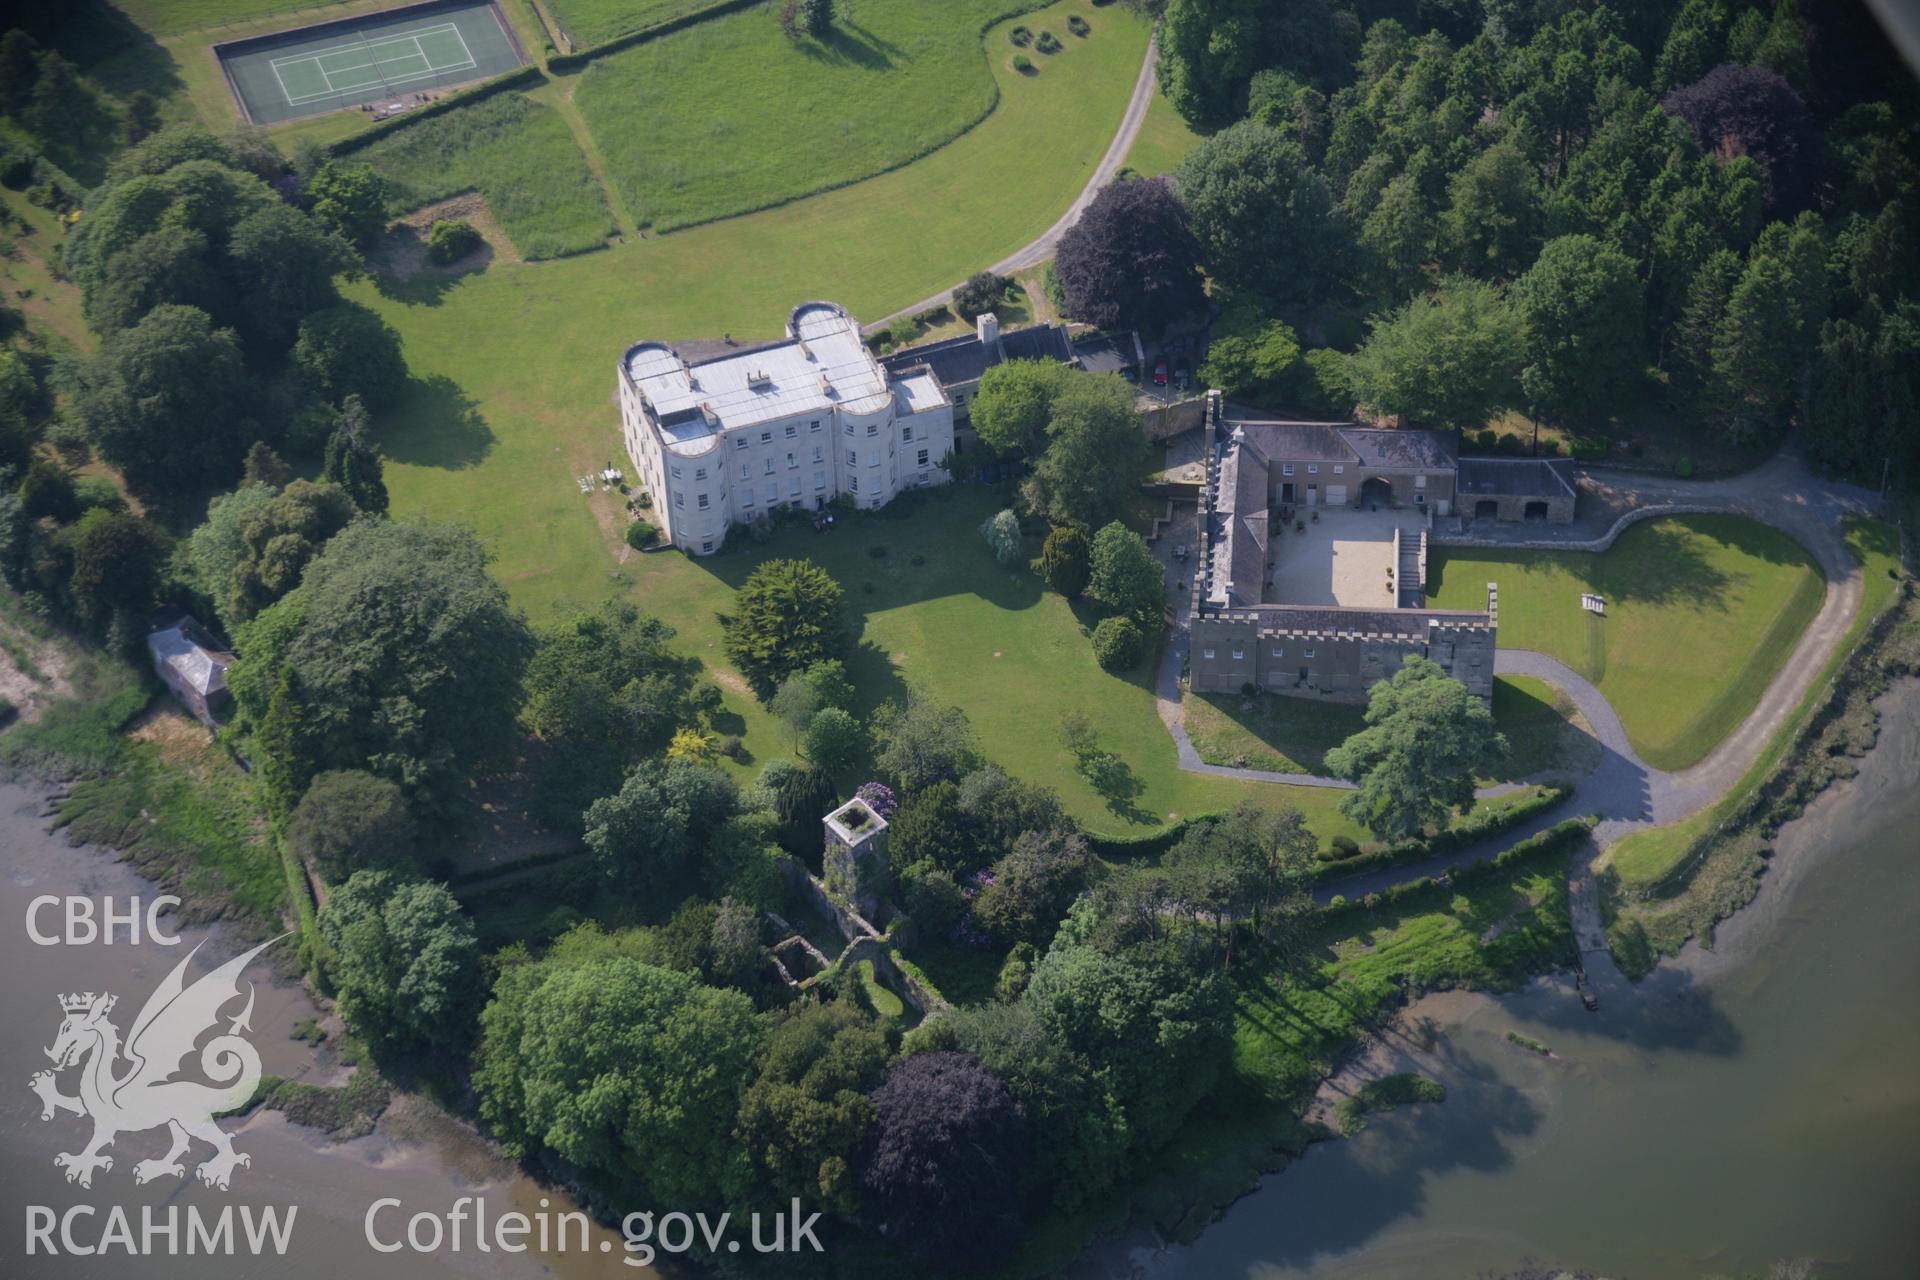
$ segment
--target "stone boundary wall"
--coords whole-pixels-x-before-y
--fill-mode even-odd
[[[1194,395],[1187,399],[1173,402],[1169,405],[1157,405],[1139,410],[1145,436],[1150,441],[1165,440],[1206,424],[1206,396]]]
[[[1469,534],[1452,534],[1436,531],[1432,538],[1436,545],[1496,550],[1580,551],[1600,552],[1609,549],[1625,529],[1644,520],[1676,515],[1696,514],[1713,515],[1722,514],[1751,515],[1742,505],[1720,503],[1664,502],[1634,509],[1622,514],[1604,535],[1591,539],[1554,538],[1508,539],[1483,538]]]

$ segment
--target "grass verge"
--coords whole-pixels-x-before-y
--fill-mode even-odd
[[[220,748],[209,741],[183,751],[151,742],[122,740],[122,751],[108,772],[76,782],[56,804],[57,823],[73,842],[99,845],[119,851],[143,875],[183,898],[181,915],[189,924],[215,918],[240,919],[247,930],[260,934],[276,929],[289,889],[284,867],[257,824],[245,778]]]
[[[1754,897],[1774,833],[1835,780],[1848,777],[1877,737],[1878,715],[1871,703],[1893,678],[1920,671],[1920,609],[1899,567],[1896,531],[1878,522],[1849,520],[1846,535],[1864,574],[1861,610],[1790,719],[1735,786],[1710,807],[1681,823],[1628,837],[1608,850],[1598,867],[1602,911],[1611,950],[1623,971],[1636,978],[1650,971],[1660,956],[1674,954],[1692,937],[1711,947],[1715,925]]]
[[[1162,93],[1155,91],[1139,132],[1124,161],[1124,166],[1143,177],[1155,177],[1172,173],[1188,155],[1207,137],[1193,130]]]

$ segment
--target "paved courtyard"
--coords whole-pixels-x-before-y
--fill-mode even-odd
[[[1424,521],[1416,511],[1356,511],[1343,507],[1322,510],[1318,521],[1313,520],[1309,511],[1301,508],[1296,518],[1305,522],[1303,531],[1274,519],[1269,538],[1264,602],[1392,609],[1398,604],[1387,573],[1393,564],[1393,532],[1397,528],[1416,540]]]

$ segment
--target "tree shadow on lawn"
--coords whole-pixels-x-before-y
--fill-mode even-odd
[[[1710,561],[1690,534],[1703,526],[1678,527],[1661,520],[1631,526],[1608,552],[1461,549],[1458,556],[1470,563],[1476,589],[1483,585],[1478,579],[1483,566],[1493,566],[1487,577],[1501,585],[1505,603],[1512,606],[1531,573],[1547,566],[1559,568],[1583,587],[1603,596],[1610,604],[1639,603],[1657,605],[1689,603],[1701,608],[1725,609],[1727,593],[1735,579]],[[1716,521],[1704,529],[1709,535],[1745,553],[1773,563],[1793,563],[1778,541],[1785,536],[1739,518],[1693,517]],[[1452,552],[1438,557],[1430,572],[1430,597],[1443,595],[1448,572],[1454,568]],[[1506,564],[1514,567],[1512,576],[1499,572]],[[1578,608],[1578,600],[1568,600],[1567,608]],[[1803,551],[1799,562],[1811,562]]]
[[[1304,773],[1326,774],[1325,754],[1365,727],[1364,707],[1331,704],[1262,691],[1250,697],[1237,693],[1205,692],[1185,695],[1205,702],[1221,715],[1268,749],[1297,764]]]
[[[478,410],[477,403],[458,384],[443,374],[424,379],[410,378],[406,394],[397,405],[383,414],[379,441],[386,456],[400,463],[457,470],[475,466],[485,459],[495,443],[495,435]]]
[[[1549,700],[1505,678],[1496,678],[1493,702],[1497,728],[1509,739],[1508,757],[1488,773],[1488,782],[1508,782],[1545,775],[1584,777],[1597,768],[1605,750],[1594,735],[1576,728],[1570,719],[1571,702]]]
[[[884,71],[894,66],[896,56],[902,53],[900,46],[877,36],[869,30],[850,20],[843,18],[824,36],[802,40],[797,46],[804,55],[817,61],[838,66],[858,66],[869,70]]]
[[[171,55],[112,5],[79,3],[65,6],[66,12],[39,41],[42,48],[59,52],[106,92],[120,98],[142,90],[161,101],[181,91],[184,86]],[[46,150],[55,163],[77,180],[91,186],[102,181],[110,154],[125,142],[118,117],[98,103],[91,103],[81,117],[67,122],[67,137],[46,140]]]
[[[483,272],[490,266],[495,256],[493,246],[483,241],[480,247],[457,262],[443,266],[431,263],[421,228],[402,223],[391,228],[370,256],[373,284],[382,297],[404,304],[434,307],[441,306],[448,292],[466,276]]]

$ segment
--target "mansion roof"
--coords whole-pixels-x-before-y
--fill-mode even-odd
[[[858,323],[843,309],[831,303],[813,302],[797,306],[789,317],[786,339],[740,347],[691,344],[684,351],[664,342],[638,342],[627,350],[622,365],[627,377],[652,410],[670,442],[689,443],[714,433],[817,411],[841,408],[860,413],[882,410],[893,393],[886,373],[863,342]]]

